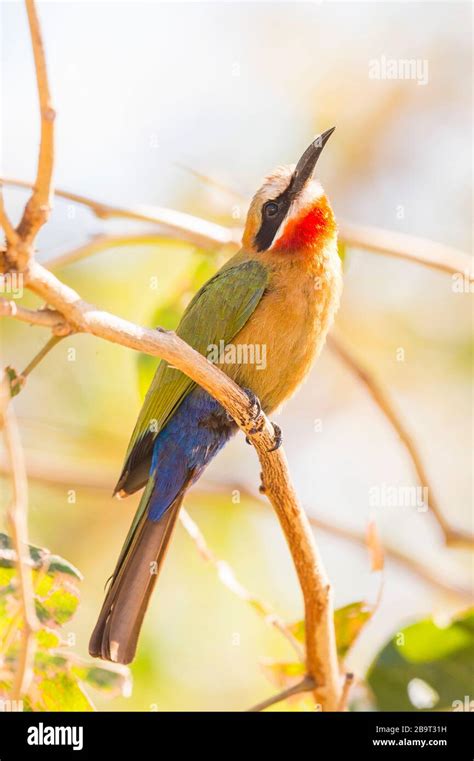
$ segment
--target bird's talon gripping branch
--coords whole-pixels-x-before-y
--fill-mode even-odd
[[[267,452],[272,452],[277,450],[282,446],[283,440],[281,429],[276,423],[272,423],[274,434],[274,445]]]
[[[251,415],[254,420],[257,420],[260,415],[262,411],[262,408],[260,400],[256,394],[252,390],[248,388],[243,388],[243,390],[247,396],[251,407]],[[256,433],[258,429],[252,429],[251,434]]]
[[[166,329],[160,326],[157,326],[156,329],[159,332],[165,334],[170,334],[174,333],[174,331],[169,329]]]

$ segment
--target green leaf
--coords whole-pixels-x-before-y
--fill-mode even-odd
[[[57,672],[54,676],[40,680],[36,685],[39,696],[38,704],[34,705],[34,710],[55,711],[93,711],[94,707],[90,700],[74,677],[66,672]]]
[[[131,678],[129,669],[118,664],[106,664],[99,666],[78,660],[72,664],[72,672],[76,675],[78,679],[97,690],[106,693],[111,697],[120,695],[125,697],[130,695],[131,691]]]
[[[367,679],[376,700],[376,708],[383,711],[396,710],[452,710],[458,705],[456,701],[464,701],[465,696],[472,695],[474,652],[474,611],[470,610],[462,616],[454,620],[446,627],[440,627],[431,619],[422,620],[401,630],[387,643],[369,668]]]
[[[355,602],[336,610],[334,614],[334,621],[336,633],[337,650],[340,658],[344,658],[360,633],[363,627],[371,617],[373,611],[363,602]]]
[[[39,620],[43,623],[47,623],[50,625],[62,625],[71,619],[76,612],[79,602],[79,595],[78,591],[67,590],[63,587],[53,591],[43,600],[36,598],[36,610]]]
[[[346,244],[339,240],[338,243],[338,253],[342,263],[343,267],[344,268],[346,264],[347,250]]]
[[[29,544],[28,563],[32,569],[33,587],[35,595],[36,612],[40,622],[52,626],[61,625],[70,620],[76,611],[79,601],[79,588],[78,584],[82,579],[80,572],[69,562],[43,548]],[[12,548],[10,538],[5,534],[0,533],[0,598],[11,595],[14,591],[14,583],[16,555]],[[0,622],[0,632],[3,627]]]
[[[79,599],[79,583],[82,577],[78,570],[62,558],[52,554],[46,549],[29,546],[28,563],[32,570],[33,589],[37,616],[42,626],[35,633],[36,649],[33,667],[33,677],[28,693],[24,698],[24,710],[41,711],[93,711],[94,707],[85,690],[86,685],[103,691],[109,696],[130,694],[130,672],[126,667],[115,664],[100,666],[83,661],[71,652],[59,650],[64,644],[60,634],[60,626],[70,620],[77,610]],[[0,651],[5,653],[2,662],[0,686],[0,695],[6,697],[10,694],[19,655],[23,622],[16,593],[16,580],[15,555],[8,536],[0,533]]]
[[[289,625],[289,629],[293,635],[300,643],[305,644],[305,624],[304,620],[300,620]]]
[[[48,575],[53,575],[57,573],[62,573],[75,578],[81,582],[83,578],[82,575],[72,564],[60,557],[52,554],[46,549],[38,547],[34,545],[29,545],[29,563],[32,568],[47,570]],[[3,568],[9,569],[14,568],[16,561],[16,555],[12,547],[11,541],[8,535],[0,532],[0,569]]]
[[[46,650],[56,648],[61,645],[61,640],[58,634],[54,631],[45,627],[38,630],[35,635],[38,649],[42,650]]]
[[[12,366],[7,366],[5,369],[6,374],[10,389],[10,394],[12,398],[19,394],[21,390],[23,384],[26,379],[17,373],[17,371]]]
[[[336,635],[336,641],[339,658],[345,657],[348,651],[364,626],[370,618],[373,612],[371,608],[364,602],[355,602],[336,610],[334,614],[334,620]],[[305,622],[301,620],[290,625],[290,630],[298,641],[305,644]]]

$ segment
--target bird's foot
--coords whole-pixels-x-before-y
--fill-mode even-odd
[[[256,422],[258,421],[261,415],[262,411],[262,406],[260,400],[252,390],[248,388],[243,388],[243,392],[244,391],[249,401],[251,407],[250,412],[251,419]],[[248,432],[250,436],[261,431],[261,425],[254,425]],[[247,437],[246,438],[247,443],[251,444],[251,440]],[[261,420],[260,423],[264,423]]]
[[[274,433],[274,445],[267,452],[271,452],[275,451],[281,447],[283,442],[283,438],[282,434],[281,429],[278,425],[272,422],[272,425]]]
[[[253,419],[257,419],[262,412],[262,408],[260,400],[252,390],[248,388],[241,389],[244,391],[248,398],[249,402],[251,406],[251,415]]]
[[[242,390],[246,395],[251,406],[250,416],[252,420],[257,420],[261,414],[262,410],[261,404],[259,398],[250,389],[243,387]],[[233,417],[230,413],[226,411],[226,416],[229,421],[234,421]],[[249,432],[251,434],[255,433],[260,429],[256,428],[252,428]],[[251,441],[246,437],[247,443],[251,444]]]
[[[175,332],[174,331],[169,329],[166,329],[160,326],[156,326],[156,330],[161,333],[167,334],[171,334]]]

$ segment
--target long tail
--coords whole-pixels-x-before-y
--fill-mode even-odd
[[[147,517],[148,509],[141,510],[142,506],[148,502],[149,494],[145,489],[137,514],[138,518],[132,526],[113,575],[111,584],[105,599],[96,625],[89,643],[89,654],[93,656],[128,665],[133,660],[143,619],[172,535],[183,497],[182,492],[157,522]]]

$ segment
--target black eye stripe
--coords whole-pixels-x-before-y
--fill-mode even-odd
[[[259,229],[255,237],[255,245],[258,251],[262,251],[266,250],[270,247],[281,224],[287,214],[293,198],[292,193],[293,177],[287,188],[277,198],[268,200],[262,208],[262,221]],[[265,214],[265,209],[270,204],[274,204],[278,207],[278,211],[273,215],[269,215]]]

